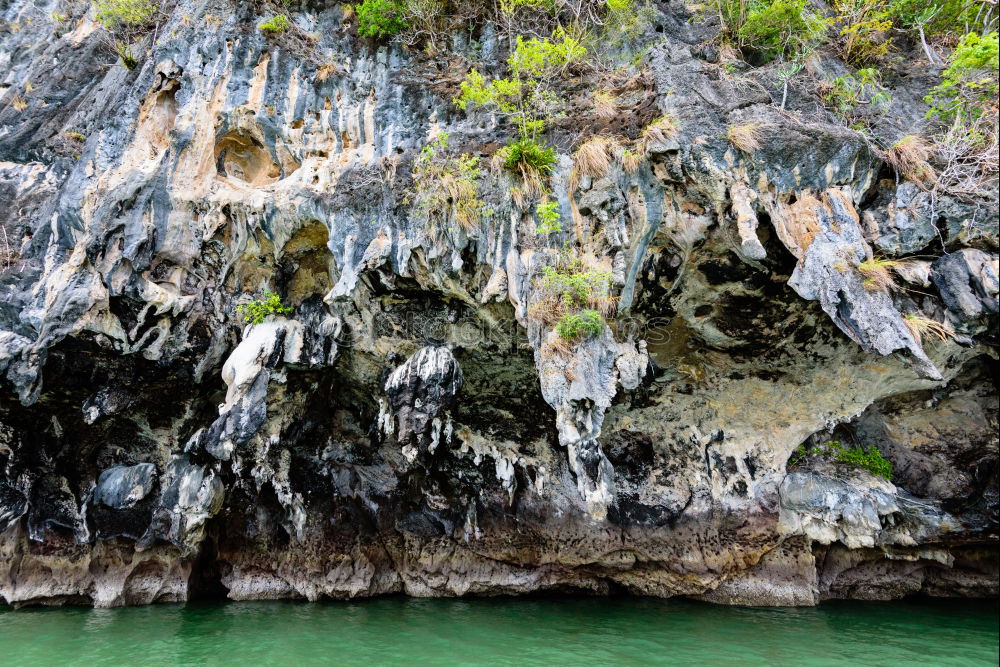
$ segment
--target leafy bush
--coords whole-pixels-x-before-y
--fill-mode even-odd
[[[575,341],[584,337],[599,334],[604,328],[604,316],[612,311],[613,301],[610,295],[611,273],[588,268],[579,258],[564,259],[558,265],[543,267],[540,287],[545,296],[533,306],[530,315],[555,328],[557,335],[564,340]]]
[[[286,314],[292,312],[292,308],[283,305],[279,295],[273,292],[265,291],[263,298],[254,300],[248,304],[237,306],[237,312],[241,314],[245,322],[253,324],[259,324],[263,322],[267,316],[274,314]]]
[[[536,230],[538,234],[546,234],[558,233],[562,231],[560,223],[560,215],[558,209],[558,203],[554,200],[539,203],[536,207],[536,214],[538,217],[539,224]]]
[[[996,28],[997,18],[995,11],[990,11],[991,6],[995,7],[993,0],[889,0],[886,7],[890,19],[901,28],[917,29],[920,33],[928,35],[963,34],[971,30],[986,32]]]
[[[406,3],[395,0],[364,0],[361,4],[356,7],[359,23],[358,33],[362,36],[379,38],[393,36],[409,28],[406,18]]]
[[[859,69],[854,75],[846,75],[836,78],[824,85],[825,89],[823,95],[824,104],[833,111],[843,116],[851,113],[858,105],[870,105],[874,109],[883,111],[887,109],[891,103],[891,95],[882,88],[880,75],[877,69],[871,68]]]
[[[283,33],[291,28],[291,22],[286,15],[280,14],[274,16],[270,19],[260,24],[258,29],[262,32],[269,35],[274,35]]]
[[[924,100],[932,107],[926,116],[936,120],[934,142],[935,163],[939,166],[936,187],[962,198],[982,199],[996,181],[998,172],[998,53],[998,33],[992,32],[985,35],[969,33],[961,39],[951,56],[949,65],[942,75],[942,81]]]
[[[877,476],[889,480],[893,472],[893,466],[881,453],[876,447],[868,447],[856,446],[852,448],[845,447],[839,441],[833,440],[819,446],[810,448],[803,444],[797,448],[790,462],[795,463],[809,456],[816,456],[826,458],[838,463],[864,469]]]
[[[550,38],[525,40],[518,35],[515,49],[507,60],[510,76],[488,81],[474,68],[460,84],[460,94],[452,101],[462,110],[478,106],[489,107],[511,118],[517,125],[521,139],[535,139],[558,114],[563,103],[554,90],[554,83],[564,75],[566,67],[584,57],[587,51],[578,39],[560,27],[554,30]]]
[[[883,0],[836,0],[835,5],[837,12],[836,20],[840,26],[840,35],[844,38],[841,49],[841,55],[849,63],[853,65],[871,64],[885,57],[892,43],[889,33],[892,27],[888,6]]]
[[[971,33],[964,36],[952,54],[949,66],[942,75],[942,82],[924,99],[933,108],[927,113],[929,117],[939,116],[944,120],[954,119],[956,115],[978,117],[987,111],[991,101],[995,100],[998,92],[998,67],[1000,63],[998,56],[998,33],[994,32],[984,36]]]
[[[563,70],[570,64],[581,60],[586,54],[586,50],[578,39],[560,27],[553,31],[551,38],[533,38],[526,40],[518,35],[515,49],[507,61],[512,72],[519,77],[543,79]]]
[[[105,42],[121,60],[126,69],[133,69],[138,63],[132,52],[132,43],[150,30],[159,16],[159,6],[148,0],[94,0],[93,5],[96,19],[106,31]]]
[[[465,154],[459,156],[447,154],[448,134],[442,133],[436,141],[424,147],[414,166],[413,177],[416,189],[415,198],[418,212],[427,220],[438,216],[454,220],[462,227],[468,229],[477,224],[485,211],[483,203],[477,195],[480,175],[479,158]]]
[[[778,58],[794,58],[806,53],[821,42],[830,22],[812,10],[808,0],[759,0],[750,3],[744,20],[736,32],[740,46],[751,50],[762,64]]]
[[[159,6],[148,0],[94,0],[93,4],[96,19],[105,30],[113,31],[121,28],[145,26],[152,24],[158,12]]]
[[[556,326],[556,332],[562,339],[573,341],[600,334],[604,327],[604,321],[599,312],[591,309],[585,309],[576,313],[564,313],[560,318]]]
[[[548,292],[556,295],[561,305],[567,308],[586,306],[592,306],[606,299],[609,294],[610,273],[591,269],[585,269],[579,260],[573,260],[559,267],[547,266],[543,268],[543,275],[542,286]]]
[[[850,465],[854,467],[866,469],[873,474],[882,477],[887,480],[891,478],[893,471],[892,463],[885,459],[879,450],[874,447],[864,448],[860,446],[852,448],[843,448],[838,443],[835,452],[835,462]]]

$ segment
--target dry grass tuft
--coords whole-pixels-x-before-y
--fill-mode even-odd
[[[644,160],[644,156],[639,153],[627,150],[623,151],[622,160],[623,169],[629,174],[635,174],[640,168]]]
[[[936,179],[936,175],[929,162],[932,150],[930,144],[920,137],[915,135],[908,135],[903,137],[884,152],[883,159],[891,165],[897,174],[919,185],[932,185]]]
[[[0,271],[10,268],[16,260],[18,253],[12,247],[9,240],[6,229],[1,223],[0,226]]]
[[[745,153],[750,154],[760,148],[760,132],[763,126],[758,123],[747,123],[749,124],[734,125],[729,127],[727,131],[727,139],[735,148]]]
[[[553,358],[554,357],[566,359],[573,357],[573,345],[568,341],[558,336],[554,336],[544,343],[540,353],[543,359]]]
[[[638,152],[644,156],[648,155],[650,147],[654,144],[662,144],[677,136],[678,130],[676,120],[670,116],[665,115],[650,123],[642,132],[636,146]]]
[[[595,179],[600,178],[607,174],[615,163],[622,151],[622,147],[618,140],[612,137],[602,136],[595,136],[585,142],[578,147],[574,157],[575,168],[579,175]]]
[[[484,205],[478,194],[480,174],[479,158],[465,154],[458,155],[446,153],[447,135],[442,135],[438,140],[426,146],[414,166],[412,173],[414,188],[413,198],[420,213],[428,220],[434,219],[455,221],[464,229],[471,229],[479,223],[485,211]],[[399,159],[387,159],[382,162],[383,179],[392,180],[399,165]]]
[[[601,118],[607,120],[614,118],[617,114],[617,110],[614,97],[609,91],[603,90],[598,90],[593,93],[593,99],[596,115]]]
[[[28,107],[28,103],[26,99],[22,96],[18,96],[12,99],[12,105],[16,111],[20,112],[24,110]]]
[[[538,198],[548,191],[547,190],[543,176],[538,170],[522,164],[519,168],[523,187],[522,188],[524,195],[531,199]]]
[[[904,316],[904,322],[915,339],[918,343],[922,344],[924,334],[932,335],[942,341],[955,337],[955,333],[949,325],[912,313],[910,313]]]
[[[863,277],[862,285],[870,291],[880,291],[887,292],[899,288],[891,271],[900,263],[898,261],[885,259],[873,259],[864,261],[857,266],[858,270]]]
[[[515,186],[510,189],[511,198],[517,209],[522,209],[522,210],[526,208],[527,201],[524,193],[520,187]]]
[[[616,313],[618,308],[619,296],[615,295],[608,295],[593,301],[593,308],[599,312],[603,318],[608,319]]]
[[[318,68],[316,75],[316,81],[321,83],[325,81],[335,74],[342,74],[341,70],[334,64],[329,62]]]

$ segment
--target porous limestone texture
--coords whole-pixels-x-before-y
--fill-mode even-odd
[[[681,3],[656,3],[648,45],[626,76],[585,68],[559,84],[569,107],[547,136],[559,157],[548,183],[564,231],[543,235],[517,176],[488,164],[513,130],[487,111],[459,111],[451,101],[469,62],[500,62],[501,45],[490,27],[450,55],[362,39],[338,2],[291,2],[295,30],[269,37],[254,28],[267,3],[177,0],[132,71],[115,62],[85,2],[0,2],[0,225],[10,250],[0,264],[0,598],[10,604],[130,605],[217,595],[240,599],[490,595],[550,591],[685,596],[732,604],[809,605],[831,598],[891,599],[905,595],[985,596],[998,590],[997,334],[998,272],[995,192],[985,208],[942,197],[933,218],[926,193],[894,178],[868,139],[792,95],[784,106],[723,74],[709,41],[715,28],[690,19]],[[546,302],[540,275],[569,251],[609,275],[615,310],[600,333],[568,344],[538,311]],[[481,216],[471,227],[415,205],[413,166],[423,147],[444,132],[451,151],[481,157]],[[604,133],[639,142],[642,128],[664,114],[673,119],[678,135],[645,144],[636,170],[615,162],[601,175],[579,173],[571,155],[583,137]],[[797,447],[833,441],[878,448],[896,467],[891,480],[818,457],[792,457]],[[902,262],[893,275],[912,290],[872,290],[857,266],[886,256]],[[291,311],[246,324],[236,307],[272,290]],[[748,154],[727,142],[726,127],[747,122],[760,127],[760,148]],[[597,88],[616,92],[616,118],[599,115],[589,100]],[[912,324],[934,319],[955,334],[940,340]]]

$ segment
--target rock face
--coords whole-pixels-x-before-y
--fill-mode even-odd
[[[656,33],[628,77],[590,69],[563,83],[571,111],[550,132],[560,158],[549,180],[564,231],[543,236],[516,175],[484,167],[511,131],[498,117],[455,110],[457,86],[444,57],[361,39],[339,3],[294,3],[295,30],[271,38],[255,29],[257,3],[177,0],[134,70],[114,63],[86,6],[56,1],[0,5],[0,241],[0,461],[0,597],[10,604],[140,604],[222,594],[234,599],[341,598],[396,593],[424,596],[570,591],[693,597],[723,603],[806,606],[831,598],[890,599],[907,595],[980,596],[998,593],[997,199],[976,206],[942,199],[937,222],[924,192],[894,181],[865,138],[791,98],[781,108],[725,75],[703,45],[713,29],[692,24],[680,6],[657,6]],[[543,271],[570,250],[609,278],[617,309],[594,335],[566,343],[547,319]],[[456,151],[482,157],[481,214],[471,227],[415,203],[414,160],[442,132]],[[598,175],[571,158],[577,140],[603,132],[645,143],[637,167],[616,159]],[[832,440],[878,449],[894,466],[892,479],[793,451]],[[858,265],[885,256],[896,258],[895,275],[914,290],[873,289]],[[275,291],[290,310],[247,324],[236,310],[264,290]],[[759,125],[760,149],[745,154],[725,140],[728,125]],[[502,44],[485,28],[462,57],[495,62]],[[609,121],[585,101],[592,89],[616,90],[617,117]],[[675,121],[677,136],[642,139],[641,129],[665,114]],[[930,320],[952,333],[939,340],[918,324]],[[54,33],[49,15],[67,13]]]

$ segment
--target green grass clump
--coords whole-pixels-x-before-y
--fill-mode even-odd
[[[887,480],[891,478],[893,471],[892,463],[885,459],[879,450],[874,447],[865,448],[859,446],[852,448],[837,448],[835,455],[835,462],[850,465],[857,468],[862,468]]]
[[[599,312],[591,309],[585,309],[575,313],[564,313],[560,318],[556,326],[556,331],[559,336],[566,340],[574,341],[600,334],[604,327],[604,321]]]
[[[505,168],[516,173],[531,172],[542,174],[547,174],[552,171],[556,160],[556,155],[554,149],[540,144],[532,139],[522,138],[508,143],[503,149],[503,163]]]
[[[280,296],[274,292],[266,291],[262,299],[256,299],[248,304],[237,306],[237,312],[241,314],[246,323],[259,324],[263,322],[267,316],[274,314],[286,314],[292,312],[293,309],[282,304]]]
[[[284,33],[291,28],[291,22],[285,14],[279,14],[260,24],[258,29],[265,34],[272,35]]]
[[[356,6],[359,24],[358,33],[363,37],[380,38],[393,36],[407,29],[409,26],[406,20],[406,4],[395,0],[364,0],[360,5]]]
[[[796,449],[791,462],[795,463],[806,457],[813,456],[820,456],[841,464],[864,469],[877,476],[889,480],[893,473],[893,466],[881,453],[877,448],[873,446],[866,448],[859,446],[851,448],[843,446],[838,440],[832,440],[816,447],[807,447],[804,443]]]

